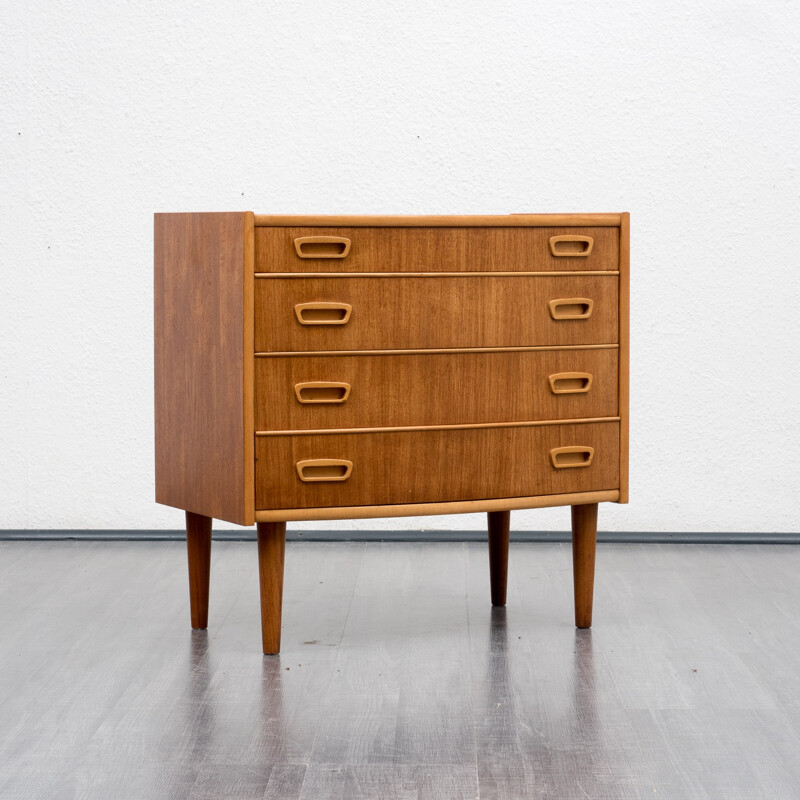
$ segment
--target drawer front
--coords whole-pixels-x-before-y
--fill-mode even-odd
[[[289,356],[257,358],[255,363],[256,431],[305,429],[407,426],[569,419],[616,416],[618,412],[617,349],[586,350],[491,352],[467,352],[399,355]]]
[[[614,227],[498,227],[444,228],[401,227],[395,228],[333,227],[255,228],[255,272],[305,272],[530,271],[556,271],[615,270],[619,269],[619,229]]]
[[[618,280],[616,276],[562,276],[424,277],[262,278],[255,281],[255,351],[294,351],[539,346],[609,344],[618,342]]]
[[[258,510],[457,501],[617,489],[619,485],[619,423],[610,422],[503,428],[459,429],[368,433],[261,436],[256,438],[256,506]]]

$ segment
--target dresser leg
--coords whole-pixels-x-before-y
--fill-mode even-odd
[[[267,522],[257,524],[258,549],[263,651],[265,655],[279,654],[280,648],[285,544],[286,522]]]
[[[598,504],[575,505],[571,507],[575,623],[577,628],[590,628],[592,623],[593,588],[594,582]]]
[[[489,555],[491,601],[493,606],[506,606],[510,520],[510,511],[496,511],[487,513],[488,521]]]
[[[193,629],[206,629],[208,622],[209,588],[210,578],[210,559],[212,535],[212,518],[186,511],[186,525],[189,581],[191,624]]]

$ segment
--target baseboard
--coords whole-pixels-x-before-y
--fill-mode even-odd
[[[470,530],[396,530],[392,531],[372,530],[298,530],[287,528],[287,541],[340,542],[486,542],[486,531]],[[800,533],[706,532],[673,533],[655,532],[598,532],[598,543],[665,543],[688,544],[800,544]],[[176,541],[186,539],[184,530],[100,530],[96,529],[80,530],[50,529],[32,530],[0,530],[0,541],[42,541],[65,540],[94,541]],[[527,531],[511,530],[511,540],[519,542],[570,542],[570,533],[565,531]],[[214,531],[213,538],[219,541],[255,541],[255,531],[253,528]]]

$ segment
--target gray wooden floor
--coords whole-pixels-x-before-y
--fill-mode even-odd
[[[577,632],[572,625],[570,550],[566,544],[512,544],[508,609],[491,610],[486,549],[474,544],[297,543],[287,546],[282,656],[260,655],[255,544],[214,543],[209,631],[190,632],[184,547],[175,543],[1,542],[0,555],[0,798],[343,798],[681,798],[800,798],[800,548],[789,546],[608,545],[599,548],[594,630]]]

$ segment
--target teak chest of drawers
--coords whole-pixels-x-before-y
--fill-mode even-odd
[[[156,501],[186,510],[192,626],[207,626],[212,518],[257,527],[264,653],[279,652],[286,521],[488,511],[491,594],[494,605],[505,605],[510,509],[570,505],[572,516],[576,626],[590,626],[598,501],[628,502],[628,214],[401,217],[294,217],[235,212],[155,215],[155,407]]]

